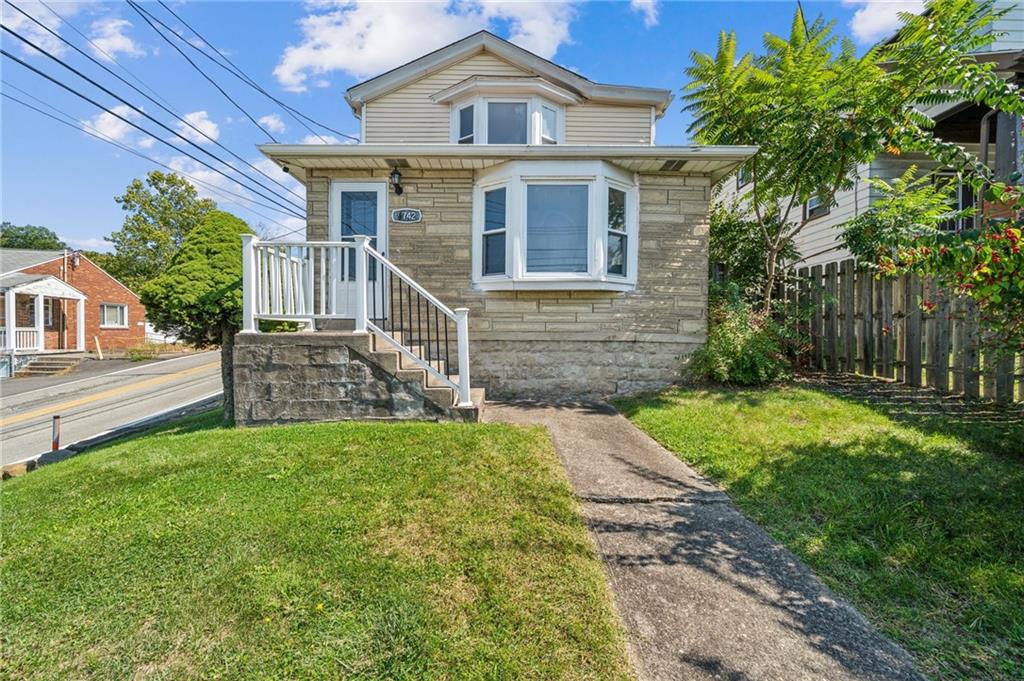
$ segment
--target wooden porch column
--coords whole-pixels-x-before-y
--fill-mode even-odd
[[[77,303],[76,333],[77,339],[76,347],[79,352],[84,352],[86,348],[85,343],[85,309],[86,299],[81,298],[76,301]]]
[[[45,349],[44,298],[43,294],[36,294],[34,298],[34,315],[36,338],[36,348],[38,352],[43,352]]]
[[[5,350],[13,354],[16,347],[16,294],[12,289],[8,289],[5,293]]]

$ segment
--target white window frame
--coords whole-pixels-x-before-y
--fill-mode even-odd
[[[128,328],[128,305],[119,303],[101,303],[99,312],[100,316],[100,329],[121,329]],[[109,324],[105,323],[105,317],[104,308],[113,307],[123,309],[123,323],[117,324]]]
[[[942,170],[934,172],[934,183],[945,182],[952,182],[954,186],[955,200],[955,206],[957,211],[965,210],[964,200],[963,202],[964,194],[965,184],[960,176],[957,172],[948,170]],[[955,223],[951,229],[944,227],[940,227],[940,230],[947,233],[958,233],[964,230],[972,228],[974,222],[973,217],[962,217],[955,220],[944,220],[943,223],[954,221]],[[972,207],[976,207],[977,198],[975,197]]]
[[[602,161],[513,161],[481,172],[474,187],[473,210],[472,269],[474,286],[480,290],[600,290],[627,291],[635,288],[638,269],[639,190],[636,175]],[[527,244],[527,186],[537,184],[577,184],[588,186],[587,272],[528,272],[526,266]],[[502,187],[506,189],[506,265],[504,274],[483,275],[484,193]],[[625,276],[607,273],[608,225],[608,206],[607,193],[609,186],[626,193],[626,272]]]
[[[557,144],[565,144],[565,106],[539,96],[478,96],[453,102],[450,108],[450,142],[458,145],[460,137],[460,111],[469,106],[473,106],[474,129],[473,134],[473,144],[488,144],[488,107],[490,103],[521,103],[527,105],[527,126],[526,145]],[[555,139],[546,142],[543,135],[543,125],[542,110],[543,106],[555,111],[556,119]]]

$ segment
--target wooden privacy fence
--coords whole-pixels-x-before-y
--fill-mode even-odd
[[[876,279],[873,273],[856,267],[853,259],[797,270],[797,283],[787,288],[787,298],[791,304],[809,305],[812,312],[808,324],[812,343],[809,360],[810,367],[826,371],[857,373],[893,379],[914,386],[928,386],[944,393],[960,393],[969,398],[982,398],[1006,403],[1023,400],[1021,356],[1010,356],[980,349],[981,333],[975,304],[915,275]],[[921,301],[935,302],[930,311],[922,309]]]

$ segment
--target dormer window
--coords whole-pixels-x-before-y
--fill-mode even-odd
[[[495,78],[474,76],[431,96],[432,100],[439,104],[448,104],[451,108],[451,142],[461,144],[487,144],[532,145],[564,143],[564,105],[580,103],[580,99],[571,92],[542,79],[534,77],[517,77]]]

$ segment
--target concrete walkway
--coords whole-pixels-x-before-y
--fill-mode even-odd
[[[736,509],[726,495],[606,405],[545,405],[529,403],[488,403],[483,420],[547,426],[581,503],[587,523],[609,575],[617,607],[630,636],[633,656],[640,679],[725,679],[730,681],[773,680],[922,680],[906,652],[876,632],[858,612],[830,592],[803,564]]]

